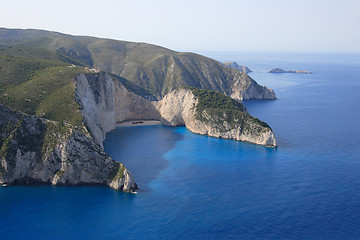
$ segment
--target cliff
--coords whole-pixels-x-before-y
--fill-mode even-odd
[[[1,143],[0,157],[1,161],[0,170],[0,184],[23,183],[35,182],[56,185],[97,184],[106,185],[118,190],[129,191],[133,191],[138,188],[131,175],[124,165],[111,159],[96,143],[83,132],[76,130],[70,126],[67,126],[54,121],[50,121],[33,116],[24,114],[10,109],[0,104],[0,115]]]

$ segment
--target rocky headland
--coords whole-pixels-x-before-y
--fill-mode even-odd
[[[173,91],[165,96],[163,100],[154,103],[156,107],[159,111],[161,116],[161,121],[164,125],[173,126],[178,126],[185,125],[187,129],[194,133],[220,138],[231,139],[252,143],[269,147],[273,147],[277,146],[276,140],[271,128],[265,123],[249,115],[243,105],[230,98],[213,91],[207,90],[202,90],[190,88],[186,88]]]

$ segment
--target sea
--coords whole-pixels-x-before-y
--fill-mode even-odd
[[[171,239],[360,239],[360,54],[296,53],[200,52],[219,61],[235,61],[239,64],[248,66],[252,71],[249,75],[260,84],[275,90],[278,100],[246,101],[244,103],[250,114],[268,123],[272,128],[279,144],[278,148],[269,148],[252,144],[193,134],[183,127],[148,126],[122,127],[108,133],[104,143],[105,149],[115,160],[123,162],[131,172],[140,188],[136,194],[121,192],[101,186],[16,186],[0,187],[0,239]],[[273,74],[266,71],[278,67],[288,70],[305,70],[314,74]]]

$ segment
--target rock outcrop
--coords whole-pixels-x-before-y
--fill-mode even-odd
[[[137,186],[128,170],[120,163],[115,161],[98,146],[86,133],[68,126],[61,125],[60,123],[39,118],[35,116],[23,114],[0,105],[0,115],[1,143],[0,157],[1,161],[0,170],[0,184],[25,183],[46,183],[54,185],[100,184],[109,186],[117,190],[130,191],[137,189]]]
[[[272,100],[276,99],[276,95],[274,91],[273,90],[268,88],[265,86],[260,86],[257,82],[252,79],[251,78],[249,87],[244,91],[242,96],[244,101],[245,100],[255,99],[262,100]]]
[[[238,63],[234,62],[223,62],[223,66],[224,65],[228,67],[233,68],[245,73],[249,73],[253,71],[246,66],[244,65],[238,65]]]

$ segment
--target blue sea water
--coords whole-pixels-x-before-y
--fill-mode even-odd
[[[115,159],[121,161],[130,169],[140,188],[138,194],[123,193],[104,187],[89,187],[13,186],[0,188],[0,239],[245,239],[360,239],[360,55],[346,54],[204,53],[220,61],[236,61],[253,69],[251,76],[260,83],[274,89],[278,97],[277,101],[246,101],[245,105],[251,114],[267,122],[273,128],[280,147],[275,149],[244,143],[192,134],[183,127],[173,128],[161,126],[127,127],[120,128],[108,134],[104,144],[107,152]],[[300,69],[314,72],[314,74],[272,74],[265,72],[275,66],[290,70]]]

